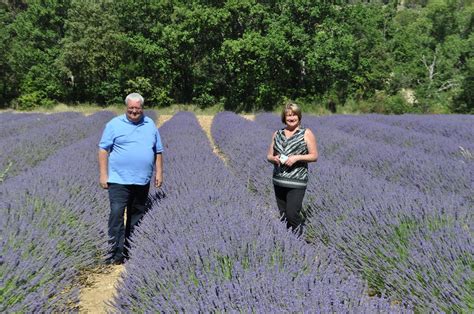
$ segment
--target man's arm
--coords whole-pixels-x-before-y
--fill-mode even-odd
[[[108,151],[104,150],[105,149],[100,148],[98,153],[99,171],[100,177],[99,181],[100,185],[103,189],[108,189],[108,154],[109,156]]]
[[[154,156],[156,156],[155,161],[155,172],[156,170],[155,179],[155,187],[159,188],[160,187],[162,186],[163,180],[163,162],[162,153],[158,153]]]

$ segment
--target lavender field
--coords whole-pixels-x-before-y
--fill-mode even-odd
[[[151,208],[134,234],[131,252],[112,304],[116,312],[237,312],[278,313],[282,312],[355,313],[474,312],[473,180],[474,176],[474,118],[470,116],[303,116],[303,125],[312,129],[318,140],[320,160],[310,166],[310,179],[304,206],[308,219],[303,240],[290,233],[279,220],[271,183],[272,166],[266,160],[266,153],[273,131],[283,126],[276,115],[260,113],[253,122],[230,112],[217,113],[212,124],[212,140],[225,158],[219,158],[194,114],[181,112],[159,128],[165,148],[164,188],[150,191]],[[79,273],[101,264],[107,251],[106,224],[108,212],[107,195],[98,185],[96,154],[98,141],[104,125],[114,115],[109,112],[100,112],[88,117],[73,113],[47,115],[1,113],[0,118],[0,207],[1,211],[0,312],[41,312],[78,311]],[[146,112],[157,121],[153,111]]]

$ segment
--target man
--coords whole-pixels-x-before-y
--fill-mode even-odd
[[[130,235],[133,233],[134,228],[145,214],[150,182],[154,168],[156,169],[155,182],[155,187],[161,187],[163,180],[162,154],[163,148],[159,132],[152,119],[144,116],[143,111],[144,99],[139,93],[132,93],[125,98],[126,113],[116,117],[107,123],[99,144],[99,151],[98,155],[101,187],[108,190],[110,203],[110,212],[108,226],[108,233],[112,246],[111,254],[107,261],[108,264],[121,264],[127,256]],[[126,225],[124,229],[124,214],[125,206],[127,210]]]

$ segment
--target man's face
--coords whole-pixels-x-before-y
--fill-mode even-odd
[[[126,115],[129,120],[135,123],[139,122],[141,119],[143,115],[143,109],[140,103],[140,100],[136,100],[132,99],[128,101],[127,106]]]

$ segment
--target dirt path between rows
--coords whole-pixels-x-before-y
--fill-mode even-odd
[[[214,153],[219,157],[227,164],[228,160],[224,153],[218,148],[214,141],[211,133],[211,129],[212,123],[214,116],[206,115],[198,115],[196,116],[198,120],[198,121],[202,128],[205,132],[209,140]],[[256,117],[253,115],[240,115],[243,117],[249,120],[253,121]]]
[[[157,124],[158,127],[162,126],[163,124],[172,118],[172,115],[158,115],[158,119]]]
[[[112,266],[105,266],[91,271],[87,276],[85,286],[80,293],[79,313],[89,313],[98,314],[114,312],[112,307],[108,305],[112,300],[116,292],[117,285],[119,282],[122,273],[125,269],[125,265],[116,265]],[[211,131],[212,121],[214,117],[209,115],[198,115],[197,118],[200,125],[205,132],[209,140],[214,153],[215,153],[225,162],[227,162],[225,156],[219,151],[212,138]],[[157,126],[159,127],[172,118],[172,115],[159,115],[158,117]],[[254,120],[254,115],[242,115],[245,119]]]
[[[214,117],[212,116],[206,116],[200,115],[198,116],[197,117],[198,121],[201,127],[205,132],[210,142],[210,144],[214,153],[226,163],[228,162],[225,155],[221,152],[215,143],[212,137],[211,130],[212,122]]]
[[[105,302],[111,302],[116,290],[116,286],[122,273],[125,269],[124,265],[114,265],[101,268],[93,271],[86,279],[86,287],[81,290],[80,294],[79,313],[108,313],[113,312],[113,308]]]

